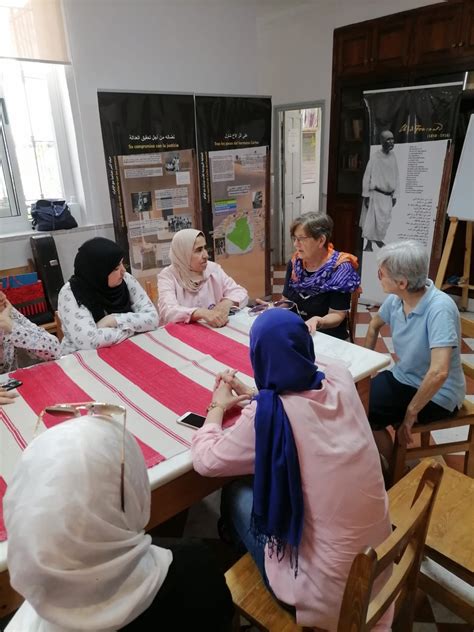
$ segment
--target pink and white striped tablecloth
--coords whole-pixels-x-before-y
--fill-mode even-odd
[[[216,373],[230,367],[238,369],[244,381],[253,386],[252,373],[248,348],[248,334],[245,328],[229,325],[217,331],[199,324],[173,324],[155,331],[138,335],[118,345],[97,350],[80,351],[53,362],[15,371],[11,375],[24,383],[18,390],[20,396],[13,405],[0,407],[0,541],[6,539],[3,517],[2,501],[9,480],[21,453],[32,439],[38,413],[46,406],[58,403],[92,401],[120,404],[127,408],[127,426],[141,447],[147,466],[152,467],[188,449],[194,431],[175,422],[176,418],[187,411],[204,414],[209,401]],[[45,415],[44,425],[47,429],[64,420]],[[230,425],[239,415],[235,410],[225,420]]]

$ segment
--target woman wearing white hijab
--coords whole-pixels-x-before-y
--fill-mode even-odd
[[[244,307],[248,301],[247,291],[226,274],[219,264],[209,261],[204,234],[196,229],[183,229],[175,234],[172,241],[170,251],[171,266],[167,267],[158,274],[159,312],[161,326],[170,322],[187,322],[202,320],[213,327],[221,327],[227,323],[231,306]]]
[[[8,632],[74,632],[81,630],[104,632],[152,629],[148,624],[154,621],[153,629],[185,629],[198,615],[209,619],[211,630],[227,629],[215,618],[226,611],[228,620],[232,618],[232,602],[222,575],[210,564],[207,556],[192,568],[196,555],[184,556],[179,546],[175,552],[151,544],[151,537],[143,532],[150,515],[150,489],[144,460],[136,441],[126,432],[125,449],[124,510],[121,504],[121,472],[122,426],[110,417],[94,415],[66,421],[51,429],[33,441],[24,452],[8,488],[4,501],[4,511],[8,537],[8,563],[11,585],[27,599],[7,627]],[[194,596],[184,592],[191,582],[200,597],[208,596],[208,602],[196,605]],[[199,593],[199,583],[208,581],[209,567],[212,587],[218,586],[209,600],[208,585]]]

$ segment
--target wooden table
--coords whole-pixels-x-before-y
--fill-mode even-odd
[[[148,470],[152,494],[151,516],[148,528],[154,527],[200,500],[223,485],[228,479],[203,477],[193,471],[190,450],[182,446],[179,451],[165,455],[166,459]],[[135,435],[152,445],[149,426],[143,427],[140,411],[145,410],[149,417],[154,407],[150,396],[137,391],[137,386],[128,384],[122,375],[111,373],[117,381],[113,383],[116,393],[104,384],[109,366],[103,368],[96,351],[87,351],[63,358],[56,362],[37,366],[27,370],[47,374],[51,367],[60,367],[66,375],[74,375],[74,379],[87,393],[90,399],[127,405],[126,395],[133,403],[139,402],[141,407],[138,411],[129,408],[128,427]],[[318,332],[314,337],[315,350],[318,364],[323,370],[326,363],[337,361],[346,366],[352,374],[362,400],[367,409],[371,376],[390,362],[388,356],[347,343]],[[212,371],[224,369],[223,359],[213,358],[213,351],[203,356],[203,350],[187,349],[184,355],[187,363],[175,364],[183,374],[209,391],[205,402],[209,401],[214,380]],[[175,360],[170,356],[179,352],[181,341],[171,345],[166,337],[167,333],[162,329],[150,334],[141,334],[115,347],[117,353],[128,343],[154,353],[155,361],[162,360],[172,365]],[[22,600],[10,587],[6,561],[7,557],[7,542],[0,542],[0,618],[15,609]],[[248,334],[253,320],[243,312],[232,317],[228,326],[214,332],[226,338],[226,346],[236,342],[248,346]],[[162,413],[173,431],[178,432],[189,441],[194,431],[182,426],[174,426],[178,412],[176,408],[173,417],[169,411]],[[21,398],[5,409],[14,419],[16,411],[22,406],[22,415],[16,415],[23,419],[28,403]],[[29,443],[36,418],[31,412],[24,431],[25,443]],[[8,483],[14,465],[11,461],[2,466],[0,473]],[[244,371],[241,375],[243,380],[253,385],[253,379]],[[84,365],[89,365],[96,373],[84,375]],[[186,334],[197,331],[195,326],[183,326]],[[155,393],[156,405],[161,406],[160,395]],[[152,447],[164,453],[157,441]],[[161,435],[160,441],[167,440],[167,436]],[[199,409],[189,407],[196,412],[203,412]],[[23,378],[24,384],[28,378],[27,373]]]
[[[474,480],[444,464],[444,473],[440,488],[434,506],[426,541],[425,552],[427,556],[472,586],[474,586]],[[400,517],[413,498],[420,479],[424,471],[432,461],[427,459],[423,461],[389,490],[390,512],[392,523],[396,526]]]

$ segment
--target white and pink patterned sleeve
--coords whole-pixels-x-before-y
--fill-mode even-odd
[[[59,340],[44,329],[36,325],[24,316],[17,310],[13,307],[11,316],[12,315],[13,326],[9,338],[14,347],[25,349],[29,354],[46,361],[57,359],[60,355],[60,345]]]
[[[60,291],[58,299],[58,310],[64,335],[61,345],[61,350],[63,355],[80,350],[95,349],[103,347],[107,347],[126,339],[132,335],[132,331],[123,331],[122,329],[109,327],[103,328],[98,328],[89,309],[83,305],[79,306],[72,291],[68,281]]]
[[[129,292],[132,311],[126,313],[114,314],[119,330],[128,330],[134,333],[145,332],[153,330],[158,327],[158,314],[156,308],[138,281],[131,275],[131,274],[126,273],[124,279],[127,285]]]
[[[254,423],[256,403],[252,402],[242,410],[242,414],[232,428],[224,430],[215,424],[205,424],[201,429],[197,430],[192,440],[191,451],[195,471],[204,476],[214,477],[250,474],[254,473],[255,453],[255,438]]]

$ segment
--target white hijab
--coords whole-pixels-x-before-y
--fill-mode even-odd
[[[172,240],[170,250],[171,267],[174,274],[180,284],[184,289],[194,293],[198,292],[200,288],[209,275],[204,270],[204,273],[193,272],[190,267],[192,253],[196,239],[199,235],[204,236],[202,231],[194,229],[182,229],[175,234]]]
[[[120,474],[122,431],[121,424],[109,417],[86,416],[61,423],[35,439],[23,453],[4,498],[4,513],[8,536],[8,562],[11,584],[26,600],[7,628],[8,632],[68,632],[82,630],[109,632],[119,629],[138,617],[149,606],[163,583],[172,560],[172,552],[151,545],[151,538],[142,531],[150,518],[150,487],[143,457],[134,438],[127,431],[125,447],[125,513],[120,508]]]

